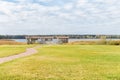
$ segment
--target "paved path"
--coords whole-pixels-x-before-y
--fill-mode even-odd
[[[13,60],[18,58],[27,56],[37,53],[37,50],[33,48],[28,48],[26,51],[26,52],[15,55],[10,56],[6,57],[0,58],[0,64]]]

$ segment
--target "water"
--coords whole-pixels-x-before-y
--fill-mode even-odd
[[[27,40],[25,39],[11,39],[17,42],[27,42]]]
[[[97,41],[101,39],[69,39],[69,42],[80,41]],[[27,40],[25,39],[11,39],[17,42],[27,42]],[[106,39],[109,40],[120,40],[120,39]],[[54,39],[53,42],[56,42]]]

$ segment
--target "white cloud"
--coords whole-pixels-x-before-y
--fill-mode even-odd
[[[78,7],[82,7],[86,5],[87,3],[88,5],[88,1],[86,0],[77,0],[77,2],[76,6]]]
[[[37,0],[40,2],[50,2],[54,0],[52,0]]]
[[[100,2],[111,5],[112,4],[116,4],[114,3],[118,2],[118,0],[97,0],[95,1]]]
[[[82,11],[76,10],[75,12],[74,10],[74,15],[78,16],[79,18],[79,16],[82,17],[87,17],[87,15]]]
[[[37,3],[33,3],[32,4],[33,0],[15,0],[19,2],[20,3],[9,2],[1,0],[0,3],[0,13],[3,13],[1,14],[0,15],[0,29],[3,25],[7,27],[7,28],[10,27],[14,28],[17,26],[20,28],[25,27],[27,26],[26,30],[27,28],[28,30],[28,26],[31,27],[30,29],[34,29],[35,28],[39,30],[43,29],[43,27],[45,27],[44,30],[51,27],[51,26],[55,29],[56,29],[60,28],[60,25],[63,24],[61,28],[62,28],[66,27],[67,30],[71,25],[66,25],[69,24],[74,24],[74,27],[80,25],[98,24],[109,23],[114,22],[112,23],[116,22],[120,23],[117,21],[120,20],[120,15],[119,17],[120,11],[120,7],[118,4],[120,3],[119,0],[96,0],[92,1],[84,0],[78,0],[70,2],[70,1],[67,2],[62,5],[49,5],[47,6],[43,4]],[[52,3],[50,2],[55,0],[53,0],[40,0],[38,1],[43,2]],[[70,29],[75,29],[71,27]],[[10,25],[11,24],[13,25]]]
[[[64,7],[65,10],[71,10],[74,6],[74,4],[72,3],[67,3],[69,4],[65,4]]]

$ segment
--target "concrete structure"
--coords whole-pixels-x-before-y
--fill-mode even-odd
[[[56,37],[59,44],[66,43],[68,43],[69,38],[67,37],[59,36],[57,37]]]
[[[43,44],[59,44],[68,43],[69,37],[65,36],[54,36],[56,37],[48,36],[26,36],[27,43],[30,44],[38,43]]]

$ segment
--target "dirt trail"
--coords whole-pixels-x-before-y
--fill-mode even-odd
[[[29,48],[26,50],[27,51],[19,54],[6,57],[0,58],[0,64],[13,60],[19,58],[31,55],[37,53],[37,50],[33,48]]]

